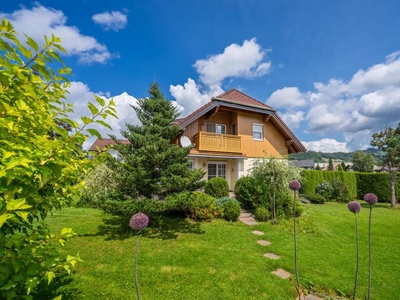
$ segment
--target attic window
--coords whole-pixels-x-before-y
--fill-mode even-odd
[[[260,124],[253,123],[252,129],[253,131],[253,140],[258,140],[262,141],[263,139],[263,126],[264,125]]]

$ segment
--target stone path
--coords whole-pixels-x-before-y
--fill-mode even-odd
[[[255,230],[251,232],[253,233],[253,234],[261,236],[262,235],[264,235],[264,232],[258,231],[259,230]]]
[[[283,279],[286,279],[291,277],[292,275],[288,272],[280,268],[276,270],[271,272],[273,274],[278,276]]]
[[[262,256],[275,260],[276,260],[280,258],[280,256],[274,253],[266,253]]]
[[[242,208],[239,218],[240,222],[241,221],[247,225],[256,225],[258,224],[251,213],[248,212],[243,209]]]
[[[270,241],[262,240],[258,240],[257,243],[263,246],[267,246],[271,244],[271,242]]]

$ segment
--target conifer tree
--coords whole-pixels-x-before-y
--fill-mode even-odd
[[[334,171],[334,169],[333,162],[331,158],[329,158],[328,165],[328,170],[330,171]]]
[[[121,161],[115,160],[108,164],[116,173],[120,193],[125,197],[132,198],[138,197],[154,198],[164,198],[167,194],[188,190],[194,190],[202,186],[201,178],[205,175],[203,171],[198,169],[190,169],[187,155],[192,147],[180,147],[170,142],[180,135],[181,127],[171,123],[180,115],[171,102],[164,97],[157,83],[152,83],[148,92],[149,96],[138,100],[138,106],[132,106],[136,113],[141,125],[135,125],[127,124],[127,130],[121,132],[124,137],[129,140],[130,144],[121,144],[113,137],[117,144],[117,149],[120,154]]]

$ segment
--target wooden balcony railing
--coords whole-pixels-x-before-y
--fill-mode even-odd
[[[242,153],[241,141],[241,137],[236,135],[222,134],[218,134],[210,132],[204,132],[200,131],[199,133],[194,136],[194,142],[198,150],[209,151],[229,152],[238,153]]]

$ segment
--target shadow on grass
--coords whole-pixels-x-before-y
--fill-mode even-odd
[[[47,282],[41,282],[38,286],[36,290],[32,295],[34,299],[49,300],[53,299],[58,296],[62,295],[62,299],[76,300],[82,298],[81,296],[82,292],[78,289],[71,286],[71,283],[73,280],[71,276],[64,274],[54,278],[48,286]]]
[[[388,209],[393,210],[393,208],[387,203],[379,203],[379,202],[375,204],[374,203],[373,208],[385,209]],[[369,210],[370,205],[365,202],[362,202],[360,203],[362,208],[368,208]]]
[[[205,233],[200,228],[201,223],[190,220],[179,215],[150,215],[149,218],[150,222],[148,228],[142,231],[141,235],[148,238],[156,238],[165,240],[168,239],[176,239],[179,233],[201,234]],[[129,226],[130,216],[126,216],[114,215],[114,216],[103,219],[103,224],[98,226],[98,232],[95,234],[84,234],[79,236],[104,236],[106,240],[122,240],[133,237],[136,233]]]

